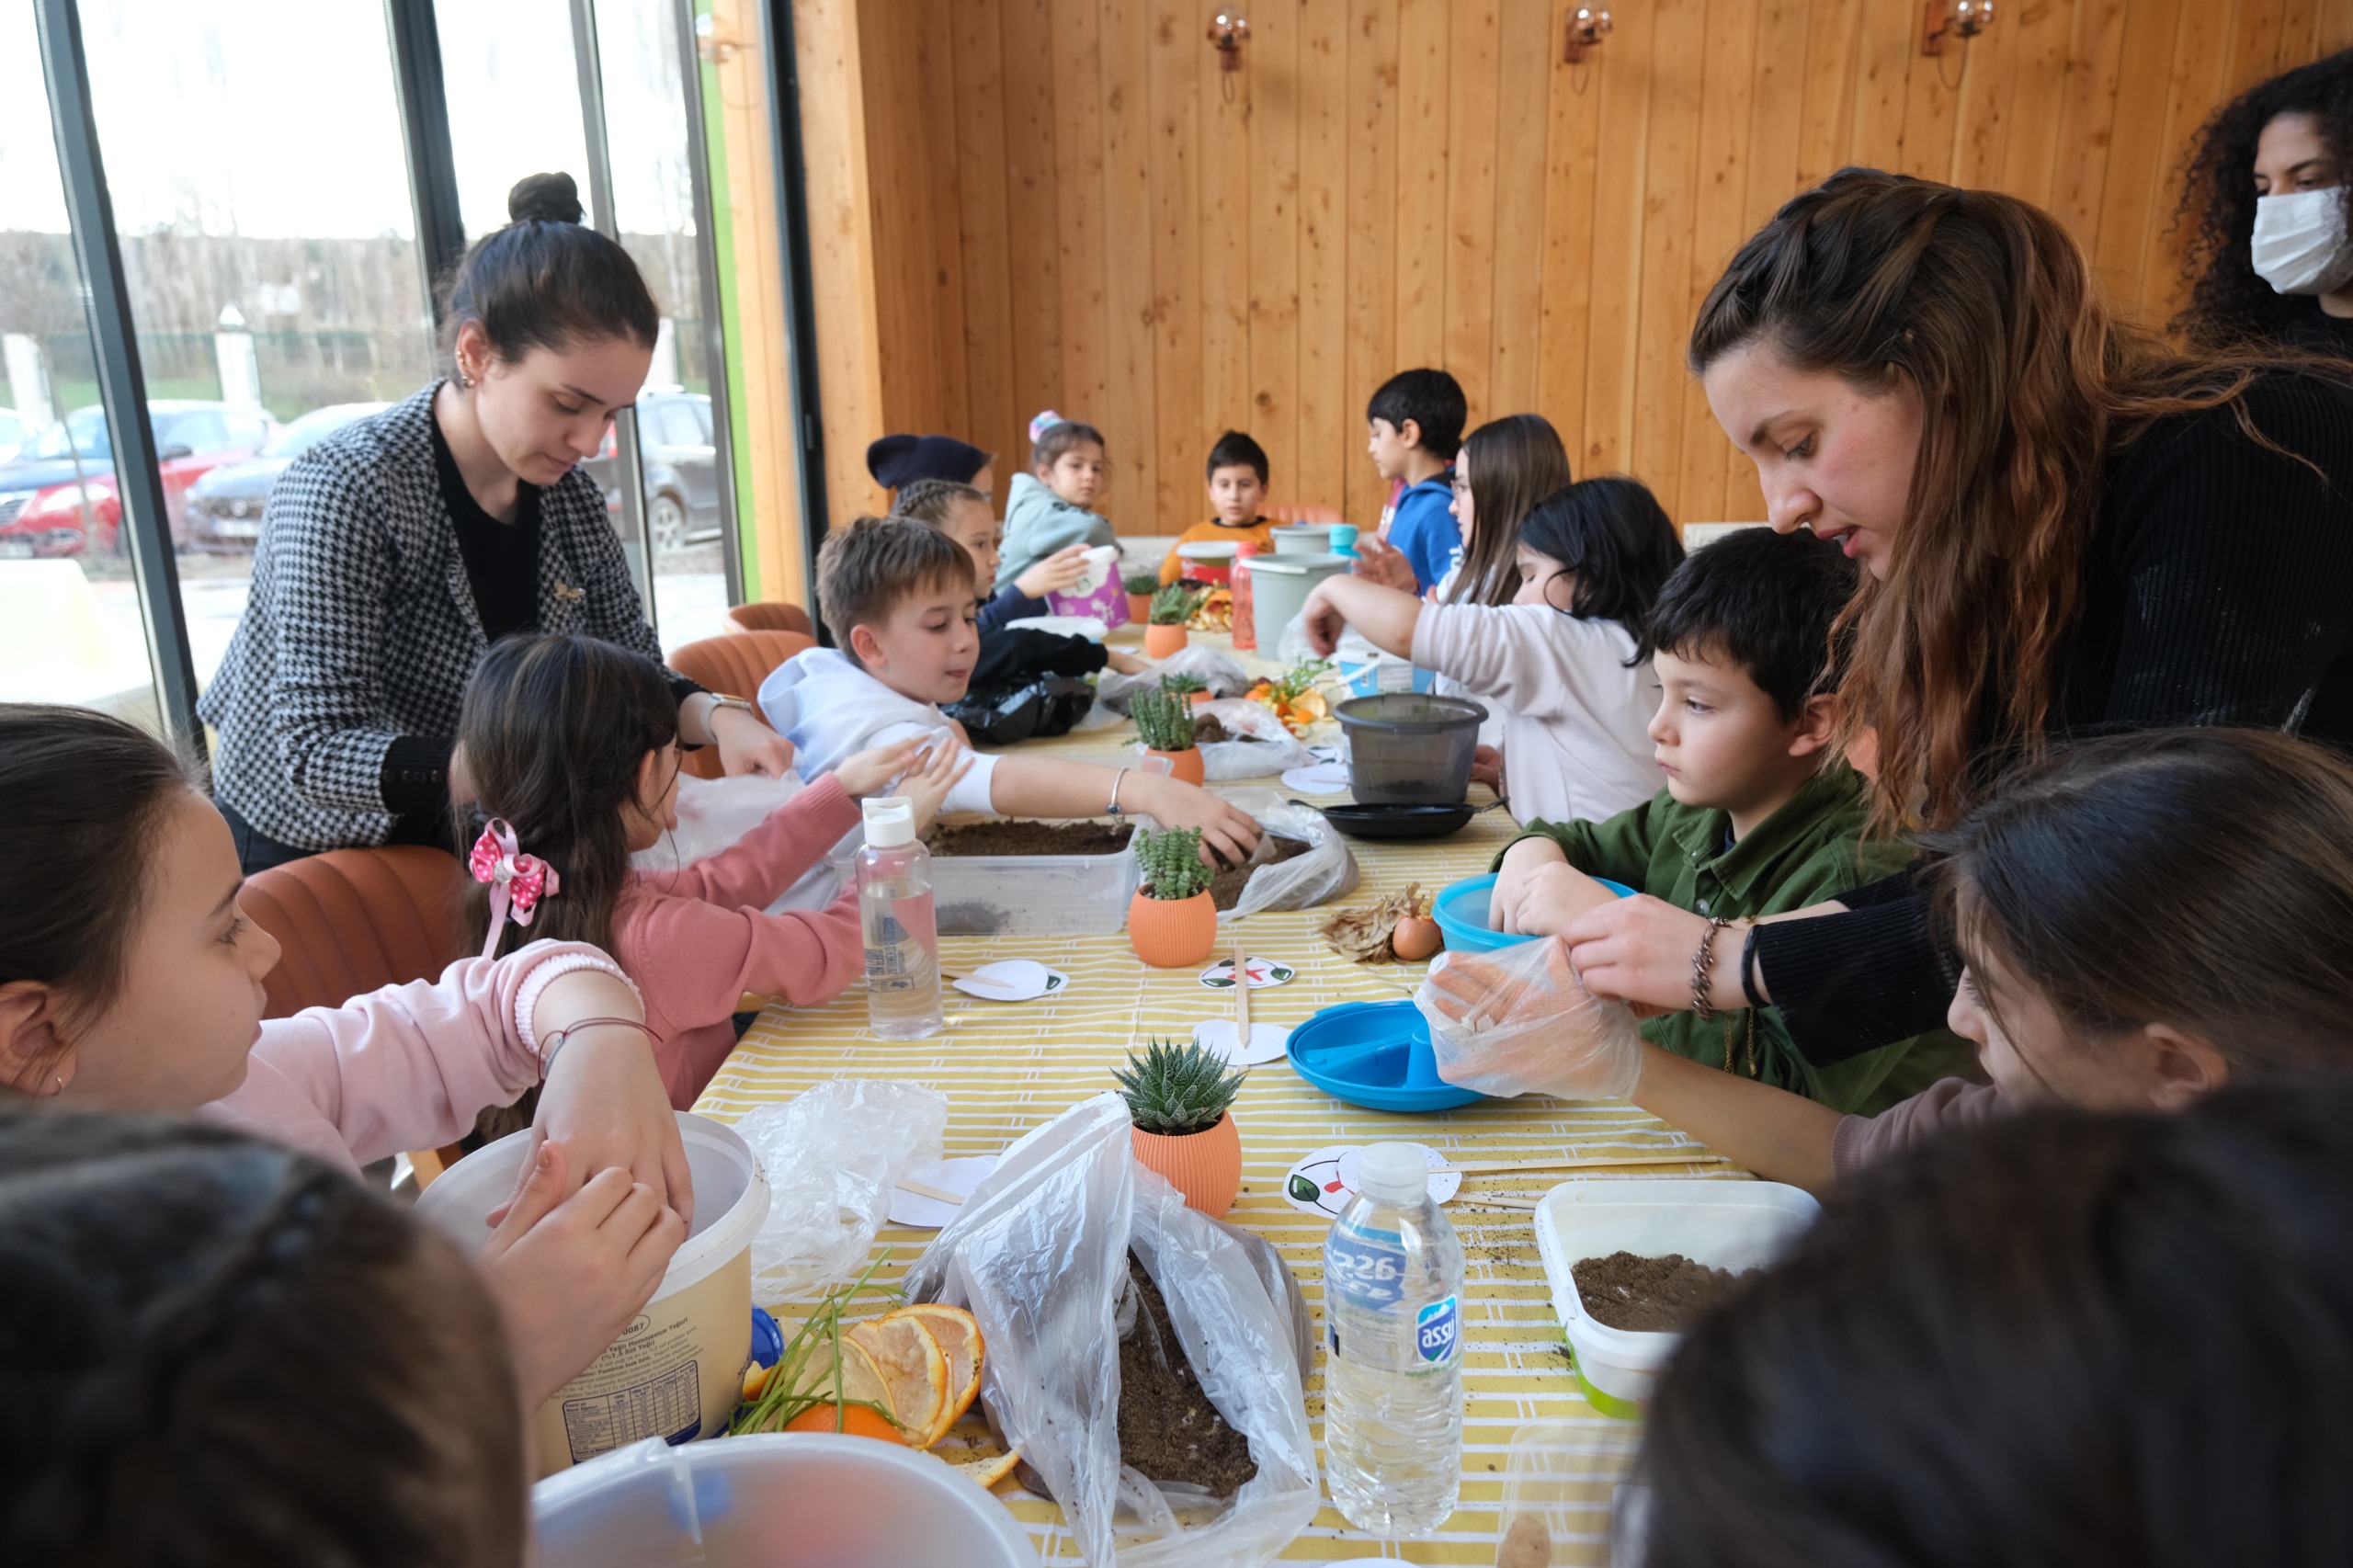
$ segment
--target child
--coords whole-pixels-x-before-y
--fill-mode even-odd
[[[1208,493],[1214,517],[1188,528],[1178,537],[1176,544],[1211,541],[1254,542],[1263,551],[1273,550],[1272,523],[1258,512],[1267,495],[1270,463],[1262,447],[1245,432],[1227,430],[1213,445],[1205,467]],[[1179,582],[1185,576],[1185,561],[1172,546],[1159,571],[1163,585]]]
[[[781,995],[797,1006],[826,1002],[859,978],[864,954],[853,889],[823,911],[767,914],[766,907],[860,824],[856,800],[905,772],[919,822],[926,824],[949,782],[945,755],[918,766],[919,742],[846,756],[728,849],[672,871],[632,873],[628,857],[653,846],[676,822],[678,757],[676,705],[659,665],[616,644],[572,634],[504,639],[484,655],[469,686],[459,730],[482,817],[498,819],[512,834],[511,852],[538,858],[556,877],[527,935],[585,942],[611,952],[642,991],[656,1062],[674,1108],[688,1110],[735,1045],[732,1017],[744,994]],[[469,947],[482,943],[492,924],[489,890],[477,881],[468,902]],[[499,942],[518,947],[528,933],[509,926]],[[460,842],[481,844],[477,823],[460,826]]]
[[[2109,1115],[2053,1107],[1953,1138],[1836,1197],[1786,1257],[1688,1332],[1656,1387],[1641,1467],[1649,1490],[1645,1547],[1622,1540],[1611,1560],[1664,1568],[1779,1568],[1793,1563],[1903,1564],[1909,1568],[2064,1568],[2126,1563],[2284,1568],[2346,1559],[2353,1535],[2353,1492],[2343,1482],[2353,1426],[2353,1090],[2341,1076],[2236,1089],[2180,1116]]]
[[[0,1560],[22,1564],[324,1563],[379,1568],[433,1562],[461,1568],[511,1568],[526,1560],[528,1503],[522,1417],[506,1337],[484,1287],[449,1244],[330,1166],[279,1145],[182,1121],[113,1115],[46,1116],[0,1115],[0,1277],[7,1279],[7,1334],[0,1336]]]
[[[357,1177],[361,1166],[404,1150],[445,1145],[472,1128],[478,1111],[540,1085],[534,1173],[479,1257],[488,1286],[502,1309],[527,1404],[540,1403],[599,1355],[651,1297],[692,1215],[691,1177],[647,1042],[639,998],[609,958],[580,944],[540,941],[502,960],[461,959],[435,982],[389,987],[345,1005],[264,1021],[262,979],[278,962],[279,945],[237,910],[240,869],[229,827],[179,756],[134,726],[64,706],[0,705],[0,863],[11,868],[11,897],[0,901],[0,1085],[21,1099],[85,1108],[199,1115],[290,1144]]]
[[[1659,704],[1659,682],[1638,642],[1638,630],[1682,554],[1674,529],[1647,490],[1631,480],[1597,477],[1561,491],[1530,510],[1519,528],[1519,586],[1510,604],[1431,603],[1364,577],[1328,576],[1311,592],[1302,613],[1309,641],[1320,654],[1334,651],[1345,620],[1380,648],[1451,678],[1463,692],[1501,704],[1501,755],[1514,809],[1524,822],[1610,816],[1653,796],[1662,780],[1647,729]]]
[[[1832,624],[1854,588],[1855,570],[1836,546],[1802,532],[1785,536],[1760,528],[1742,530],[1687,559],[1667,581],[1648,620],[1643,650],[1654,659],[1664,695],[1649,730],[1667,781],[1649,801],[1604,821],[1538,820],[1500,858],[1490,918],[1499,929],[1550,935],[1608,893],[1591,880],[1604,877],[1711,917],[1753,919],[1815,904],[1903,868],[1908,847],[1860,840],[1867,814],[1864,781],[1829,750],[1836,722],[1835,699],[1826,694]],[[1836,1109],[1880,1108],[1968,1062],[1966,1048],[1940,1032],[1880,1048],[1825,1070],[1808,1064],[1791,1044],[1778,1012],[1759,1007],[1723,1012],[1709,1019],[1680,1011],[1647,1022],[1644,1037],[1682,1056],[1816,1098]]]
[[[995,456],[949,436],[892,434],[870,443],[866,464],[876,483],[894,493],[903,493],[913,484],[936,480],[971,485],[985,498],[993,492]]]
[[[1074,546],[1115,546],[1118,541],[1109,521],[1091,510],[1105,483],[1106,445],[1100,432],[1090,425],[1065,420],[1048,410],[1031,421],[1032,472],[1014,476],[1008,494],[1002,560],[993,585],[983,585],[992,593],[1002,592],[1041,562]]]
[[[2145,732],[2076,744],[2017,770],[1958,826],[1922,840],[1935,862],[1928,878],[1965,963],[1949,1014],[1953,1031],[1974,1041],[1991,1087],[1949,1078],[1877,1117],[1853,1116],[1704,1068],[1642,1043],[1620,1005],[1583,1002],[1584,1017],[1546,1032],[1558,1093],[1609,1085],[1760,1175],[1819,1190],[1943,1130],[1985,1120],[2023,1101],[2055,1101],[2097,1108],[2178,1109],[2224,1084],[2353,1067],[2343,1020],[2353,1012],[2353,975],[2340,960],[2342,912],[2353,906],[2353,767],[2333,752],[2270,732],[2203,729]],[[1531,994],[1503,995],[1467,965],[1446,983],[1495,1016],[1541,1006]],[[1564,977],[1567,948],[1550,944]]]
[[[1438,598],[1448,603],[1500,606],[1515,603],[1523,582],[1518,550],[1522,523],[1538,504],[1572,485],[1571,465],[1558,433],[1542,415],[1523,413],[1494,420],[1471,432],[1462,443],[1451,477],[1451,513],[1463,541],[1460,568],[1438,585]]]
[[[967,689],[979,648],[972,556],[945,536],[913,520],[862,517],[826,537],[818,560],[818,598],[838,648],[805,650],[769,676],[759,690],[760,708],[793,740],[803,767],[822,772],[859,748],[954,734],[938,705],[958,700]],[[1256,845],[1260,831],[1253,818],[1199,788],[1163,775],[1054,757],[978,754],[946,795],[945,810],[1064,818],[1144,812],[1165,825],[1202,828],[1204,854],[1239,864]]]
[[[1376,391],[1368,406],[1369,452],[1381,476],[1399,488],[1381,519],[1380,535],[1412,573],[1416,594],[1431,590],[1460,561],[1462,540],[1450,513],[1453,488],[1449,475],[1467,417],[1467,403],[1459,383],[1445,370],[1423,369],[1399,372]]]

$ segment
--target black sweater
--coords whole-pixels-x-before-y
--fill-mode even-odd
[[[2076,631],[2059,672],[2052,733],[2070,735],[2181,725],[2237,724],[2286,730],[2336,744],[2353,744],[2353,393],[2309,379],[2274,375],[2250,391],[2245,403],[2256,427],[2279,447],[2310,460],[2322,472],[2249,439],[2229,408],[2163,419],[2112,462],[2092,546]],[[1940,1024],[1950,998],[1958,966],[1934,941],[1924,903],[1906,876],[1859,890],[1844,898],[1851,913],[1760,926],[1758,966],[1796,1045],[1811,1062],[1824,1065]]]

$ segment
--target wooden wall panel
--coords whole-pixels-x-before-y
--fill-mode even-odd
[[[1105,428],[1116,475],[1104,505],[1124,532],[1167,533],[1204,516],[1200,461],[1224,426],[1250,429],[1270,452],[1278,498],[1330,502],[1369,526],[1386,497],[1363,452],[1363,403],[1386,375],[1415,364],[1444,365],[1465,385],[1473,422],[1533,408],[1561,427],[1576,472],[1633,472],[1684,521],[1761,516],[1754,473],[1722,438],[1682,362],[1689,321],[1732,251],[1787,198],[1848,163],[2011,191],[2052,210],[2076,235],[2118,307],[2159,324],[2177,306],[2177,172],[2188,137],[2219,100],[2248,83],[2353,41],[2353,0],[2018,0],[1972,44],[1922,56],[1919,0],[1627,0],[1607,41],[1577,67],[1562,59],[1569,0],[1265,0],[1236,74],[1221,73],[1201,8],[1184,0],[797,0],[830,482],[842,514],[877,499],[861,482],[864,444],[884,429],[946,429],[1000,453],[1000,488],[1027,455],[1026,421],[1046,405]]]

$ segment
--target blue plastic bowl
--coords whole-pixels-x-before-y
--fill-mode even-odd
[[[1533,939],[1528,935],[1498,933],[1486,924],[1491,891],[1497,878],[1493,873],[1455,881],[1441,892],[1434,901],[1433,915],[1443,934],[1447,949],[1461,952],[1491,951]],[[1594,879],[1620,898],[1633,896],[1635,890],[1611,880]]]
[[[1341,1004],[1318,1012],[1290,1032],[1288,1057],[1298,1074],[1317,1088],[1350,1105],[1388,1112],[1434,1112],[1465,1106],[1485,1097],[1476,1091],[1448,1084],[1437,1074],[1427,1023],[1412,1001]]]

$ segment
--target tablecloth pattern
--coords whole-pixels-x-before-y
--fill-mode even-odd
[[[1032,958],[1069,975],[1069,986],[1051,997],[1017,1005],[979,1002],[949,989],[946,1029],[927,1040],[891,1043],[870,1035],[862,991],[817,1008],[767,1007],[698,1102],[699,1112],[728,1121],[834,1078],[853,1077],[915,1082],[949,1098],[948,1156],[990,1154],[1081,1100],[1107,1089],[1130,1049],[1152,1036],[1186,1037],[1197,1020],[1231,1016],[1232,995],[1202,987],[1196,971],[1159,971],[1141,964],[1124,936],[942,937],[942,966],[958,971],[1004,958]],[[1593,1505],[1585,1530],[1555,1546],[1556,1563],[1606,1563],[1609,1478],[1622,1463],[1623,1426],[1596,1413],[1580,1397],[1535,1245],[1529,1212],[1482,1205],[1487,1195],[1540,1196],[1563,1176],[1471,1176],[1447,1210],[1465,1247],[1465,1445],[1461,1505],[1438,1532],[1408,1541],[1383,1541],[1354,1532],[1328,1502],[1282,1556],[1287,1563],[1383,1559],[1434,1565],[1494,1562],[1509,1439],[1522,1423],[1568,1421],[1595,1439]],[[1318,1146],[1403,1137],[1465,1160],[1694,1152],[1694,1164],[1629,1171],[1626,1176],[1745,1179],[1677,1131],[1632,1107],[1549,1100],[1487,1101],[1437,1116],[1393,1115],[1352,1108],[1312,1087],[1279,1062],[1254,1069],[1234,1108],[1245,1158],[1244,1191],[1228,1217],[1279,1247],[1321,1324],[1323,1220],[1290,1208],[1279,1188],[1292,1162]],[[1354,965],[1314,934],[1328,909],[1255,915],[1240,924],[1249,952],[1295,966],[1296,979],[1252,993],[1253,1020],[1293,1026],[1329,1005],[1410,996],[1425,965]],[[1461,834],[1428,844],[1350,843],[1363,875],[1351,904],[1418,881],[1427,892],[1482,871],[1516,830],[1502,811],[1481,812]],[[1049,1562],[1079,1560],[1057,1506],[1006,1483],[998,1490]],[[1133,741],[1129,726],[1025,744],[1022,752],[1100,756]],[[877,1279],[894,1279],[933,1233],[886,1225],[876,1245],[894,1249]],[[1306,1400],[1321,1453],[1323,1350]],[[1232,923],[1221,927],[1222,953],[1231,953]],[[1227,788],[1266,788],[1273,780],[1246,780]]]

